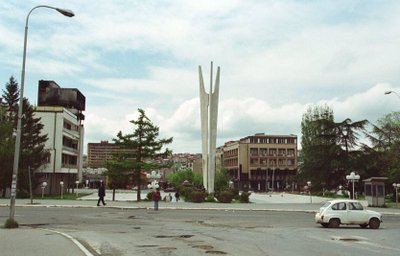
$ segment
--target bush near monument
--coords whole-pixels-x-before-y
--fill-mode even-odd
[[[217,200],[222,203],[231,203],[234,197],[234,192],[233,194],[232,190],[225,190],[223,191],[222,191],[217,194],[216,195]]]

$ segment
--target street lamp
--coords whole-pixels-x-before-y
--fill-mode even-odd
[[[400,98],[400,95],[394,91],[385,91],[385,93],[383,94],[387,95],[392,94],[392,93],[396,95],[396,96]]]
[[[63,192],[64,182],[62,181],[60,181],[60,185],[61,195],[61,199],[63,199]]]
[[[398,204],[398,190],[400,187],[400,183],[394,183],[392,184],[395,190],[396,195],[395,196],[396,200],[396,204]]]
[[[355,172],[351,172],[350,175],[346,175],[346,178],[347,180],[352,182],[352,199],[355,199],[354,192],[354,182],[357,181],[357,183],[360,178],[361,177],[357,174],[356,176]]]
[[[160,179],[161,178],[161,174],[156,172],[157,171],[152,171],[151,174],[146,174],[147,179],[151,180],[151,183],[147,185],[149,189],[153,189],[153,190],[160,187],[159,186],[157,179]]]
[[[78,194],[79,182],[80,184],[79,180],[77,180],[75,181],[76,187],[76,197],[78,197]]]
[[[23,103],[23,99],[25,75],[26,52],[27,44],[28,24],[29,18],[31,14],[35,9],[40,8],[46,8],[55,10],[64,15],[68,17],[73,17],[74,13],[70,10],[53,7],[45,5],[38,5],[31,9],[26,17],[26,21],[24,38],[23,59],[22,64],[21,81],[21,85],[19,99],[18,115],[16,136],[14,157],[13,168],[12,180],[11,185],[10,210],[10,220],[14,222],[16,192],[18,172],[19,161],[21,138],[21,124]]]
[[[308,188],[310,197],[310,203],[312,203],[311,187],[312,184],[311,181],[307,181]]]
[[[42,193],[42,198],[44,198],[44,191],[47,186],[47,182],[45,181],[43,181],[41,185]]]

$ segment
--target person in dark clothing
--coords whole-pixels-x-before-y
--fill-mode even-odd
[[[104,207],[107,204],[104,202],[105,192],[105,187],[102,181],[100,184],[100,186],[98,190],[98,194],[99,198],[98,201],[97,206],[100,206],[100,203],[101,201]]]
[[[153,198],[152,198],[154,202],[154,210],[158,210],[159,200],[160,202],[161,198],[160,189],[158,188],[157,187],[156,191],[153,192]]]
[[[175,194],[176,203],[177,202],[178,202],[180,198],[180,193],[178,189]]]

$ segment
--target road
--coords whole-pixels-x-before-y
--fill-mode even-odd
[[[400,216],[384,216],[384,222],[379,230],[362,229],[357,226],[343,227],[336,229],[325,229],[314,223],[312,213],[294,212],[252,211],[194,210],[163,210],[157,211],[142,209],[135,209],[123,210],[103,207],[95,208],[63,208],[23,207],[16,210],[16,218],[21,225],[42,228],[59,231],[74,237],[95,255],[193,255],[250,255],[254,256],[269,255],[327,255],[331,256],[338,255],[400,255]],[[0,220],[3,224],[8,214],[8,208],[0,206]]]

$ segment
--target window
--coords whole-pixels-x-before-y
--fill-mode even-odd
[[[349,209],[352,210],[363,210],[363,207],[360,203],[354,202],[350,203],[349,204]]]
[[[346,210],[346,203],[342,202],[341,203],[337,203],[332,206],[332,210]]]

